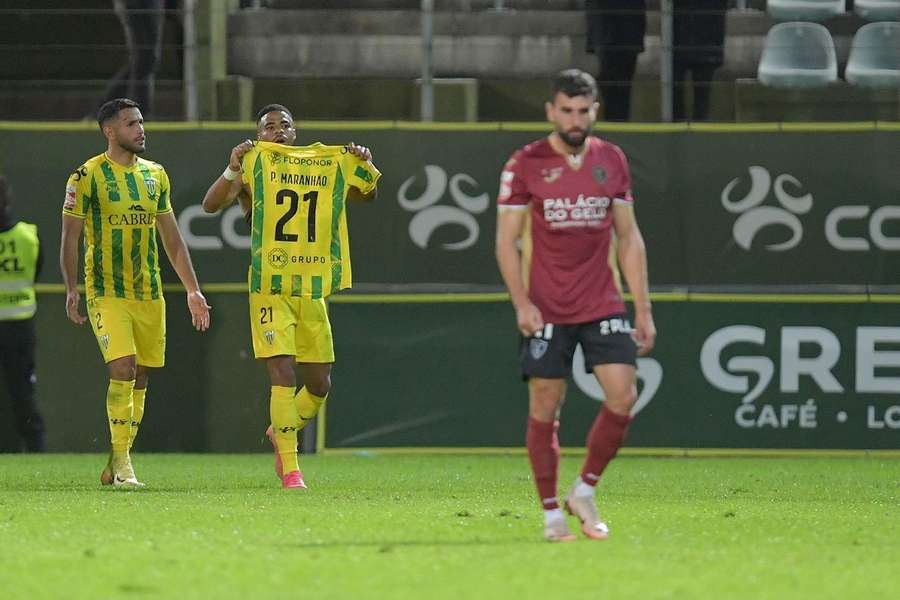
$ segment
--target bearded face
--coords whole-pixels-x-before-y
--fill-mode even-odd
[[[582,95],[571,97],[559,91],[552,101],[546,104],[547,119],[554,125],[556,133],[562,141],[572,148],[581,148],[590,134],[596,118],[598,105],[593,97],[589,95]]]

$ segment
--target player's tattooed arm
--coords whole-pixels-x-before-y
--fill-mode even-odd
[[[249,139],[243,141],[232,149],[229,158],[229,163],[225,170],[212,184],[208,190],[202,202],[203,209],[209,213],[215,213],[231,205],[242,192],[248,193],[241,177],[241,166],[243,157],[255,144]]]

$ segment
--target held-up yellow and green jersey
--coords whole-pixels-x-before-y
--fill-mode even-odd
[[[85,286],[87,300],[103,296],[136,300],[161,299],[163,290],[160,276],[155,224],[157,215],[172,211],[169,179],[162,165],[137,157],[134,165],[126,167],[111,160],[104,153],[90,159],[72,173],[67,182],[63,213],[84,220],[85,268]]]
[[[327,146],[320,143],[297,147],[258,141],[243,157],[243,182],[249,187],[252,211],[251,224],[251,262],[249,272],[250,292],[320,299],[352,285],[352,278],[346,215],[346,202],[349,189],[356,187],[363,195],[374,191],[381,174],[372,164],[349,153],[345,146]]]

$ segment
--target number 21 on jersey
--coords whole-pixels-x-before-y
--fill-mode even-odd
[[[282,189],[277,192],[275,199],[276,205],[281,206],[287,205],[287,210],[277,221],[275,227],[275,241],[294,242],[298,241],[299,235],[285,232],[285,228],[299,211],[300,195],[292,189]],[[312,243],[316,242],[316,210],[318,191],[310,191],[303,195],[302,201],[308,204],[307,219],[307,242]]]

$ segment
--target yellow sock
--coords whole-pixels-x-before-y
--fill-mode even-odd
[[[134,388],[132,396],[133,400],[133,407],[131,423],[131,430],[129,444],[129,450],[131,449],[138,432],[143,417],[147,388]]]
[[[321,397],[317,396],[310,393],[304,385],[294,397],[294,403],[299,416],[299,422],[298,431],[303,429],[317,414],[328,396]]]
[[[131,426],[133,406],[132,396],[135,380],[123,381],[110,379],[106,402],[113,453],[118,455],[127,454],[131,435]]]
[[[279,386],[272,386],[270,400],[270,414],[276,445],[282,461],[284,474],[299,470],[297,455],[297,426],[298,417],[294,401],[294,388]]]

